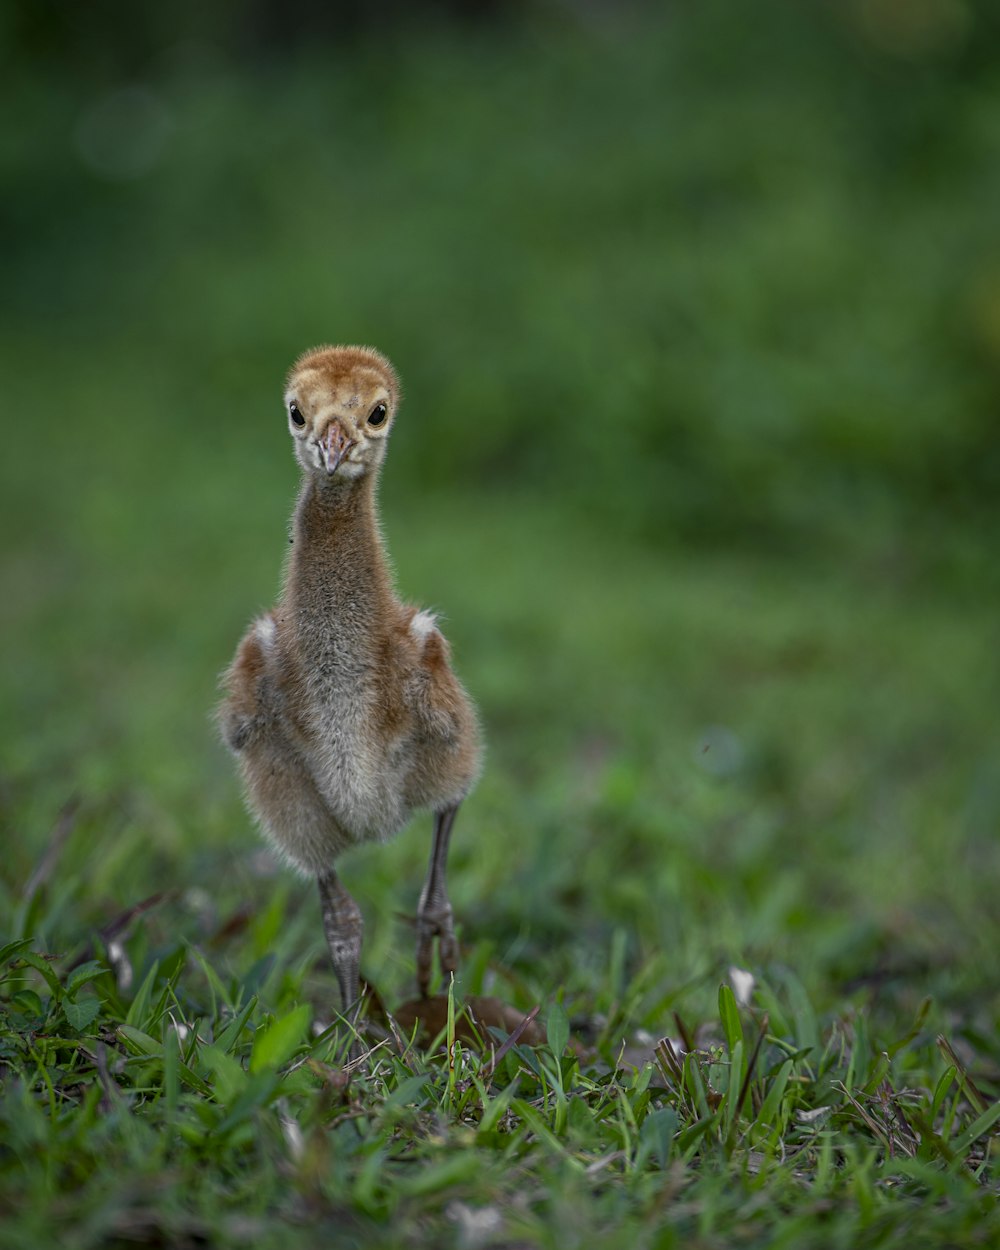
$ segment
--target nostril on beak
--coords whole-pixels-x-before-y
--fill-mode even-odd
[[[337,421],[332,421],[328,429],[326,436],[321,446],[327,472],[332,475],[349,452],[356,444],[356,440],[350,438],[342,425]]]

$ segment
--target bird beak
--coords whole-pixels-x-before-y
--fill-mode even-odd
[[[349,438],[343,426],[337,421],[333,421],[330,425],[325,439],[321,446],[323,456],[328,474],[332,475],[348,453],[356,444],[356,440]]]

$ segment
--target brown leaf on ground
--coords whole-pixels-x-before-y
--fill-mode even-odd
[[[492,996],[469,995],[462,1004],[456,1003],[455,1029],[457,1038],[466,1043],[477,1046],[488,1046],[494,1039],[489,1030],[494,1027],[512,1035],[525,1021],[525,1012]],[[409,1036],[417,1024],[419,1041],[426,1042],[447,1029],[448,999],[446,995],[437,995],[426,998],[409,1000],[396,1009],[393,1015],[401,1031]],[[544,1040],[544,1031],[532,1019],[523,1029],[518,1040],[528,1045],[540,1045]]]

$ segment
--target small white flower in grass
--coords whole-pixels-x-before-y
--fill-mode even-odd
[[[735,966],[731,966],[728,973],[732,989],[738,1005],[744,1007],[748,1005],[752,996],[755,986],[755,977],[749,971],[743,970]]]
[[[215,900],[213,896],[207,889],[194,885],[185,891],[183,897],[184,904],[191,912],[204,914],[210,916],[214,913],[215,905]]]
[[[796,1116],[799,1121],[803,1123],[812,1123],[820,1119],[831,1111],[831,1107],[827,1105],[804,1111],[797,1111]]]
[[[133,981],[133,970],[122,942],[117,939],[110,939],[107,944],[107,956],[115,977],[118,989],[123,992],[128,990],[131,986]]]
[[[305,1150],[303,1134],[299,1125],[289,1112],[286,1100],[280,1099],[278,1106],[278,1114],[284,1138],[291,1158],[296,1162],[301,1161]]]
[[[178,1022],[171,1012],[169,1016],[171,1023],[171,1027],[179,1043],[185,1042],[191,1031],[191,1027],[182,1022]]]
[[[459,1227],[462,1246],[473,1250],[492,1238],[502,1228],[503,1220],[499,1209],[491,1206],[481,1207],[473,1207],[461,1201],[453,1201],[448,1204],[445,1215]]]

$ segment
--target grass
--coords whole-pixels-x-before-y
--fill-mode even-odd
[[[718,1015],[704,1021],[691,1051],[665,1040],[635,1067],[614,1052],[622,1017],[606,1020],[592,1048],[567,1049],[571,1023],[563,1004],[550,1004],[544,1043],[476,1050],[457,1040],[453,1019],[426,1052],[398,1036],[350,1072],[336,1025],[313,1028],[301,970],[289,973],[280,946],[269,973],[223,979],[196,947],[179,947],[151,965],[134,995],[121,996],[103,963],[89,960],[62,978],[23,943],[5,948],[5,1058],[25,1079],[11,1082],[2,1110],[7,1148],[22,1159],[14,1194],[6,1187],[16,1245],[59,1238],[71,1245],[140,1241],[264,1245],[322,1236],[337,1245],[398,1244],[414,1238],[436,1244],[609,1245],[737,1244],[866,1245],[901,1236],[913,1244],[990,1245],[996,1236],[996,1200],[988,1184],[988,1142],[1000,1108],[987,1102],[944,1037],[934,1041],[929,999],[903,1035],[874,1039],[863,1011],[832,1026],[818,1019],[795,976],[756,986],[756,1005],[741,1011],[729,986],[719,988]],[[627,1016],[648,976],[626,987],[619,1009]],[[26,987],[28,971],[41,977],[44,995]]]
[[[488,993],[545,1022],[538,1044],[502,1047],[502,1032],[474,1047],[450,1030],[427,1046],[389,1037],[361,1067],[345,1068],[345,1032],[331,1012],[333,989],[312,889],[277,872],[257,845],[206,723],[197,740],[197,766],[179,743],[167,768],[154,716],[145,743],[122,744],[102,786],[100,744],[73,777],[22,775],[8,782],[9,811],[47,836],[7,839],[3,905],[12,943],[3,951],[3,1194],[10,1244],[238,1241],[352,1244],[708,1245],[992,1244],[998,1229],[991,1143],[996,1130],[995,845],[985,832],[996,797],[988,753],[992,703],[981,686],[993,625],[963,608],[947,609],[764,566],[626,552],[522,513],[503,533],[528,559],[498,564],[488,590],[463,576],[491,524],[469,503],[460,529],[447,510],[389,532],[405,584],[424,582],[449,609],[462,668],[484,706],[492,762],[462,817],[451,871],[465,954],[453,1004]],[[366,974],[391,1008],[412,993],[412,935],[398,915],[413,910],[428,840],[424,826],[345,861],[345,876],[367,914]],[[145,698],[168,707],[187,655],[146,667]],[[748,1004],[738,1006],[729,985],[732,966],[756,978]],[[204,723],[212,664],[203,657],[194,720]],[[607,698],[604,679],[617,656],[618,689]],[[595,603],[593,568],[609,570]],[[134,917],[129,907],[166,889]]]
[[[517,1247],[993,1246],[1000,1241],[996,1163],[1000,1084],[996,969],[1000,807],[996,625],[996,456],[995,73],[984,36],[900,56],[866,43],[860,7],[810,18],[775,3],[720,24],[715,6],[560,30],[553,15],[494,32],[428,30],[374,52],[370,41],[248,68],[210,46],[172,45],[140,62],[171,136],[144,178],[115,183],[74,154],[111,86],[90,64],[10,73],[25,124],[5,139],[10,289],[0,352],[12,422],[0,475],[3,552],[0,815],[0,1244],[12,1247],[154,1244]],[[276,401],[281,373],[297,350],[323,338],[372,339],[394,358],[408,391],[383,484],[385,528],[404,594],[443,611],[460,670],[482,709],[489,763],[457,823],[450,878],[464,955],[430,1039],[375,1021],[365,1062],[349,1063],[313,887],[280,871],[254,835],[210,720],[216,680],[248,618],[274,595],[295,475]],[[412,917],[430,840],[426,817],[388,846],[357,851],[339,865],[366,918],[363,974],[391,1014],[413,995]],[[468,1004],[507,1003],[506,1028],[470,1026]],[[965,5],[980,36],[990,15]]]

